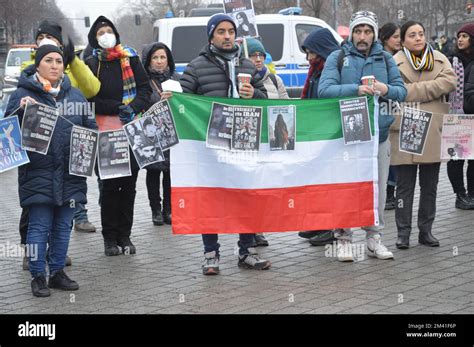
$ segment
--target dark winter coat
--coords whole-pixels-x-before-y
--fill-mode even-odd
[[[28,207],[34,204],[45,204],[59,206],[73,202],[78,203],[86,203],[87,186],[85,177],[73,176],[69,174],[70,138],[73,124],[92,129],[98,129],[93,115],[87,112],[88,107],[74,107],[74,109],[85,110],[84,114],[63,115],[68,121],[59,117],[56,124],[48,151],[46,155],[28,151],[30,163],[19,167],[19,195],[21,208]],[[31,66],[24,70],[19,79],[18,88],[11,96],[7,108],[7,115],[19,107],[21,99],[28,95],[40,103],[55,107],[60,103],[67,101],[66,110],[72,109],[68,106],[72,103],[83,103],[82,106],[87,105],[87,101],[78,89],[72,87],[69,78],[65,75],[60,92],[57,98],[45,92],[34,76],[36,67]],[[21,122],[24,112],[18,112]]]
[[[152,105],[161,100],[161,98],[158,92],[157,87],[158,87],[160,93],[162,90],[161,83],[169,79],[179,81],[181,76],[175,70],[175,65],[173,57],[171,52],[165,44],[158,42],[148,45],[146,45],[142,52],[142,60],[144,68],[147,73],[150,80],[150,85],[152,93],[149,104],[147,108],[151,107]],[[151,56],[159,49],[164,49],[167,55],[168,65],[169,69],[169,73],[165,74],[159,74],[150,70]]]
[[[313,30],[306,38],[303,43],[302,47],[303,51],[309,50],[314,53],[315,53],[325,61],[331,53],[337,50],[341,50],[339,45],[330,31],[326,28],[322,28]],[[306,98],[311,99],[318,98],[318,91],[319,83],[322,71],[315,71],[311,77],[310,82],[309,88],[307,93]]]
[[[89,100],[95,104],[95,108],[96,114],[105,115],[118,115],[119,111],[119,106],[123,105],[122,101],[123,95],[123,87],[122,72],[120,60],[108,61],[104,61],[100,62],[97,57],[91,55],[85,61],[94,74],[101,81],[101,87],[99,93],[94,97]],[[130,64],[135,78],[137,94],[134,100],[129,104],[136,113],[140,113],[147,107],[151,93],[148,77],[138,56],[130,58]],[[96,27],[100,21],[108,21],[105,17],[101,16],[96,21],[91,28],[89,35],[89,44],[94,48],[99,48],[95,35],[97,31]],[[120,37],[114,25],[109,21],[110,25],[113,29],[116,36],[117,44],[120,42]]]
[[[228,97],[228,92],[231,81],[227,69],[215,56],[210,50],[210,46],[206,45],[201,51],[199,56],[189,63],[181,77],[180,82],[184,92],[207,96]],[[246,73],[252,75],[251,83],[254,88],[254,98],[267,98],[267,93],[262,81],[254,65],[249,59],[241,58],[238,66],[236,66],[236,81],[238,73]]]
[[[145,46],[142,52],[142,57],[143,65],[150,79],[150,85],[152,92],[147,109],[157,102],[161,100],[160,92],[162,92],[161,83],[169,79],[179,81],[180,75],[175,70],[175,63],[171,52],[165,44],[158,42]],[[159,74],[150,70],[151,56],[159,49],[164,49],[167,55],[169,73],[165,74]],[[170,168],[170,151],[164,151],[165,160],[164,162],[160,162],[147,166],[147,170],[155,170],[168,171]]]
[[[469,56],[462,55],[460,54],[456,54],[461,61],[463,65],[464,69],[464,111],[467,114],[474,114],[474,52]]]

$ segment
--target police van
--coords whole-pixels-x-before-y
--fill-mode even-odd
[[[259,34],[267,52],[271,54],[277,73],[282,79],[291,97],[299,97],[306,78],[309,67],[305,53],[301,48],[303,41],[310,32],[317,28],[328,28],[340,44],[342,38],[327,23],[320,19],[308,16],[276,14],[263,14],[255,16]],[[167,18],[154,21],[154,40],[165,43],[172,50],[177,72],[182,73],[188,63],[196,57],[207,42],[206,24],[209,18],[205,17]]]

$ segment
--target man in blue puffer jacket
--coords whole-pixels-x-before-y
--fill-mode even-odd
[[[404,101],[407,92],[397,66],[390,54],[383,51],[382,45],[377,41],[378,31],[378,21],[376,15],[369,11],[357,11],[350,19],[350,33],[347,43],[342,47],[342,51],[333,52],[327,59],[320,81],[318,91],[320,97],[325,98],[372,95],[380,95],[380,101],[386,101],[390,100],[400,102]],[[393,254],[382,244],[380,231],[384,226],[385,185],[387,181],[390,162],[390,143],[388,139],[388,130],[395,117],[386,113],[391,107],[384,106],[380,107],[379,124],[378,175],[379,204],[378,202],[379,225],[364,227],[367,232],[367,247],[368,255],[380,259],[393,259]],[[352,248],[352,233],[350,229],[338,229],[335,235],[338,240],[337,253],[339,261],[353,261]],[[376,79],[373,85],[361,85],[361,77],[373,75]]]

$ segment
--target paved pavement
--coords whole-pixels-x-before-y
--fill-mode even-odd
[[[80,291],[72,293],[53,290],[50,298],[34,298],[31,294],[29,273],[21,269],[22,258],[13,256],[5,257],[0,253],[0,314],[59,313],[300,313],[334,314],[381,313],[385,314],[418,313],[474,313],[474,211],[462,211],[454,208],[454,197],[446,175],[446,165],[442,165],[438,199],[438,210],[433,232],[441,241],[441,248],[429,248],[417,244],[417,230],[411,237],[412,248],[402,251],[395,249],[396,233],[393,211],[386,211],[387,228],[384,234],[384,242],[394,253],[396,260],[380,260],[368,258],[352,263],[339,263],[336,258],[326,257],[324,247],[313,247],[294,233],[272,233],[266,234],[271,246],[260,249],[261,254],[272,261],[272,269],[263,272],[239,269],[234,251],[237,235],[221,235],[221,272],[219,276],[208,277],[201,275],[202,245],[200,236],[172,235],[170,226],[153,227],[146,194],[145,173],[140,171],[132,239],[137,247],[137,254],[132,256],[104,257],[101,233],[83,234],[72,231],[69,254],[73,261],[73,266],[67,268],[67,273],[81,285]],[[13,170],[0,175],[2,189],[0,195],[0,247],[19,243],[18,224],[20,213],[16,182],[17,172]],[[96,226],[100,226],[100,216],[97,201],[97,184],[95,179],[89,179],[89,218]],[[355,241],[363,245],[365,235],[359,229],[355,234]]]

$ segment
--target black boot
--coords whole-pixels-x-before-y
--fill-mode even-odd
[[[439,240],[438,240],[432,235],[431,231],[423,232],[420,231],[419,236],[419,243],[430,247],[439,247],[440,245]]]
[[[117,242],[114,240],[104,240],[104,252],[106,256],[116,256],[120,254],[120,250],[118,246],[117,247]]]
[[[49,288],[53,288],[65,290],[70,291],[78,290],[79,289],[79,285],[74,281],[69,278],[63,270],[59,270],[55,272],[50,276],[48,284]]]
[[[156,225],[160,226],[164,224],[164,221],[163,216],[160,210],[152,210],[152,221],[154,225]]]
[[[170,225],[172,224],[171,214],[172,213],[166,210],[163,210],[162,214],[164,223]]]
[[[395,209],[396,205],[395,192],[395,187],[391,185],[387,185],[387,190],[386,188],[387,193],[386,200],[385,210],[391,210]]]
[[[117,243],[122,249],[122,253],[128,255],[132,254],[136,254],[136,248],[131,241],[129,237],[121,237]]]
[[[396,243],[396,247],[399,249],[407,249],[409,248],[410,232],[403,231],[405,232],[398,231],[398,237]]]
[[[314,230],[310,230],[312,231],[304,231],[298,232],[298,236],[307,239],[309,239],[317,235],[318,235],[319,232]]]
[[[35,277],[31,282],[32,294],[36,297],[48,297],[51,295],[49,289],[46,284],[46,279],[44,275],[42,275]]]
[[[456,208],[466,210],[470,210],[474,209],[474,200],[473,200],[464,192],[460,193],[457,193],[457,195],[455,205]]]

